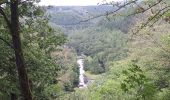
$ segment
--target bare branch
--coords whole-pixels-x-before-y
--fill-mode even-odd
[[[141,26],[134,34],[138,33],[138,32],[147,26],[150,22],[154,20],[154,19],[159,17],[159,18],[163,16],[166,12],[170,11],[170,6],[166,6],[168,7],[165,7],[157,12],[151,19],[147,19],[149,20]],[[159,20],[155,20],[153,23],[153,24],[157,22]],[[164,11],[162,14],[161,12],[166,9],[168,10]],[[167,9],[167,8],[168,8],[169,9]]]
[[[13,45],[11,44],[7,41],[1,37],[0,36],[0,40],[1,40],[13,49],[14,49]]]
[[[170,11],[170,9],[168,9],[165,11],[157,17],[157,19],[148,27],[152,27],[157,21],[158,23],[159,18],[160,18],[168,12]]]
[[[139,0],[134,0],[135,1],[131,1],[124,4],[120,6],[115,10],[110,12],[106,12],[106,13],[98,15],[99,16],[94,16],[90,18],[80,21],[76,23],[68,24],[69,25],[74,25],[79,24],[84,22],[88,22],[89,21],[100,17],[107,16],[114,14],[116,15],[112,15],[114,16],[117,15],[115,13],[121,10],[127,6],[132,4],[136,4],[134,3]]]
[[[138,6],[139,6],[136,2],[139,0],[133,0],[135,1],[131,1],[123,4],[124,5],[116,6],[119,7],[115,10],[110,12],[106,12],[105,14],[97,15],[99,16],[94,16],[85,20],[80,21],[77,23],[70,24],[72,25],[75,24],[73,25],[79,24],[83,22],[87,22],[94,19],[105,16],[107,16],[111,15],[116,16],[116,14],[114,14],[127,6],[132,5],[130,4],[134,4]],[[147,8],[138,12],[135,12],[126,16],[126,17],[139,14],[142,13],[143,13],[149,10],[155,6],[156,6],[162,2],[164,0],[159,0],[159,1],[155,3],[152,5],[151,5]]]
[[[6,22],[8,27],[9,27],[9,30],[11,28],[11,24],[5,13],[6,12],[4,12],[2,7],[0,7],[0,13],[4,18]]]
[[[127,6],[131,4],[133,4],[138,0],[134,0],[134,1],[129,2],[121,6],[119,6],[119,8],[114,11],[108,12],[107,12],[104,14],[96,16],[86,20],[79,22],[82,23],[80,22],[85,22],[99,17],[106,16],[113,14],[119,11]]]
[[[147,11],[161,3],[163,0],[159,0],[158,2],[153,4],[154,5],[151,5],[147,8],[138,12],[133,13],[127,16],[129,16],[135,15],[146,12]],[[136,5],[140,7],[137,3]]]

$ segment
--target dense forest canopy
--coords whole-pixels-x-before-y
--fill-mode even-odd
[[[170,96],[170,63],[169,59],[170,55],[170,0],[126,0],[119,2],[109,2],[95,6],[39,6],[39,0],[0,0],[0,100],[169,100]],[[82,73],[81,68],[83,68],[83,82],[88,87],[81,88],[80,79]],[[83,61],[81,66],[78,61]]]

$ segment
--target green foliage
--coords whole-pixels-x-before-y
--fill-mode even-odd
[[[162,7],[159,6],[153,7],[152,11],[147,14],[138,15],[139,18],[130,16],[131,17],[119,17],[122,15],[127,15],[127,12],[123,11],[117,14],[119,18],[110,16],[98,18],[92,21],[83,23],[78,25],[73,25],[76,23],[91,16],[94,16],[102,13],[109,9],[113,10],[111,6],[106,6],[96,10],[94,7],[58,7],[50,8],[46,7],[42,8],[34,5],[34,2],[27,2],[19,6],[20,15],[21,37],[25,60],[29,77],[29,83],[31,87],[32,93],[35,100],[103,100],[169,100],[170,96],[170,80],[169,65],[170,67],[169,54],[170,50],[169,45],[170,44],[169,25],[165,22],[169,22],[169,12],[162,15],[154,16]],[[9,32],[2,16],[0,16],[0,84],[0,99],[5,100],[10,99],[11,94],[15,94],[19,100],[21,99],[16,71],[14,53],[9,44],[3,41],[3,39],[10,43],[11,43],[11,38]],[[77,89],[79,73],[79,69],[76,63],[76,52],[79,54],[85,54],[85,70],[95,74],[102,74],[94,82],[89,85],[87,89]],[[129,44],[127,44],[130,31],[128,30],[135,27],[131,24],[141,24],[144,16],[144,22],[150,21],[154,22],[160,19],[159,25],[156,23],[152,30],[148,27],[133,37]],[[158,1],[156,0],[147,0],[141,3],[140,7],[130,9],[130,13],[134,11],[139,12],[143,11],[145,7],[147,7]],[[67,33],[72,33],[68,35],[69,39],[68,44],[63,46],[67,40],[66,37],[58,27],[65,29]],[[3,6],[4,10],[9,17],[9,10],[7,6]],[[169,5],[169,0],[164,0],[165,3],[161,3],[162,6]],[[55,25],[53,29],[48,25]],[[47,13],[43,12],[47,9]],[[52,22],[49,24],[49,19]],[[49,15],[51,15],[51,19],[50,19]],[[162,16],[164,20],[161,19]]]
[[[127,35],[123,33],[120,31],[115,31],[117,30],[112,31],[108,29],[101,28],[97,28],[95,29],[84,29],[86,30],[75,32],[77,33],[70,34],[70,39],[69,46],[74,47],[80,55],[80,53],[82,53],[88,56],[86,60],[85,58],[85,69],[90,71],[93,73],[98,74],[107,71],[107,67],[106,63],[110,61],[117,60],[119,60],[126,56],[126,52],[129,50],[126,48]]]
[[[124,33],[126,34],[126,32],[127,34],[135,22],[135,18],[133,16],[125,17],[124,17],[127,12],[128,11],[123,11],[118,13],[121,13],[119,14],[114,17],[111,15],[107,17],[109,18],[104,18],[100,20],[97,24],[97,26],[110,29],[110,30],[114,31],[115,30],[119,30]],[[125,26],[127,27],[124,27]]]
[[[34,5],[33,2],[26,2],[19,6],[20,14],[20,16],[21,38],[25,61],[26,66],[29,78],[29,82],[34,100],[43,100],[54,99],[58,97],[64,92],[65,92],[65,87],[64,85],[59,78],[60,77],[64,76],[64,74],[59,72],[65,71],[65,73],[69,72],[69,75],[70,79],[66,81],[68,81],[70,85],[69,87],[71,92],[76,85],[77,87],[78,79],[78,69],[76,63],[76,56],[74,52],[73,51],[69,51],[68,61],[67,62],[64,58],[58,59],[52,54],[55,52],[59,52],[64,49],[62,46],[67,40],[65,35],[61,32],[62,31],[57,29],[52,29],[49,25],[48,20],[49,22],[49,17],[45,15],[43,14],[45,14],[42,8]],[[0,39],[0,44],[1,42],[0,49],[0,99],[5,100],[9,100],[12,93],[13,93],[19,100],[21,96],[20,93],[19,81],[17,77],[14,54],[14,53],[13,49],[8,45],[11,43],[11,39],[10,35],[3,18],[0,15]],[[4,6],[4,10],[8,15],[8,7]],[[3,39],[10,43],[8,44],[1,39]],[[62,69],[62,67],[66,67],[68,69]],[[61,63],[57,62],[62,62],[62,65]]]
[[[55,59],[57,64],[59,64],[60,68],[60,71],[57,73],[59,74],[58,79],[60,84],[62,84],[63,90],[67,92],[71,92],[74,91],[74,86],[75,88],[78,84],[79,78],[79,70],[78,66],[76,62],[77,58],[76,60],[76,55],[75,51],[72,50],[67,48],[64,48],[63,51],[56,51],[51,55],[53,55]]]
[[[60,96],[63,92],[63,91],[60,85],[58,84],[54,84],[56,85],[51,85],[45,88],[44,95],[45,93],[46,97],[49,97],[47,99],[49,100],[54,99]]]
[[[164,11],[160,11],[160,13],[155,18],[155,14],[159,12],[159,10],[167,6],[169,1],[167,0],[163,0],[164,2],[157,5],[150,10],[148,10],[148,13],[144,13],[140,15],[134,19],[136,24],[147,27],[142,31],[137,34],[137,35],[132,33],[133,36],[128,46],[129,54],[127,58],[124,58],[127,56],[123,56],[124,59],[116,59],[115,55],[120,53],[118,51],[122,52],[120,47],[115,53],[113,48],[116,48],[120,42],[116,43],[112,41],[112,45],[116,44],[116,46],[114,47],[111,46],[111,53],[106,51],[110,49],[106,45],[111,43],[105,40],[111,39],[116,40],[120,40],[119,37],[120,34],[115,36],[117,38],[112,38],[112,36],[108,34],[116,31],[113,28],[112,32],[107,32],[107,29],[102,29],[100,30],[96,29],[96,34],[104,31],[109,37],[105,37],[104,35],[94,34],[95,32],[88,29],[84,32],[78,32],[75,36],[71,35],[71,44],[78,52],[86,54],[87,56],[85,60],[85,66],[86,70],[89,70],[94,73],[102,73],[104,69],[108,71],[100,75],[103,75],[88,87],[90,88],[83,90],[76,90],[75,94],[70,94],[72,99],[78,98],[82,100],[169,100],[169,87],[170,81],[169,66],[170,65],[169,60],[170,55],[169,54],[170,50],[169,45],[169,25],[162,18],[166,17],[168,21],[169,19],[168,15],[164,14]],[[139,2],[139,8],[134,10],[139,10],[138,12],[144,11],[144,8],[150,6],[158,0],[147,0],[145,5],[145,2]],[[105,25],[111,26],[106,23],[101,27],[105,27]],[[104,68],[102,66],[101,62],[104,63]],[[88,38],[86,34],[90,33]],[[102,41],[98,41],[98,37]],[[105,44],[101,44],[104,40]],[[103,40],[99,37],[105,38]],[[162,35],[166,35],[163,38]],[[158,21],[160,23],[155,23]],[[121,58],[120,56],[116,56]],[[134,26],[131,27],[134,28]]]
[[[170,89],[162,89],[161,92],[160,92],[156,95],[155,100],[169,100],[170,96],[169,93],[170,95]]]
[[[151,100],[154,95],[156,91],[156,88],[153,83],[149,83],[146,77],[143,72],[140,68],[140,67],[134,64],[131,64],[129,69],[125,70],[122,71],[123,75],[126,77],[121,84],[121,88],[124,92],[128,92],[133,89],[137,89],[137,94],[135,95],[137,95],[136,99],[138,100],[140,99],[144,99],[144,100],[146,99]]]
[[[122,72],[124,76],[125,74],[126,79],[122,82],[121,87],[126,93],[127,90],[128,92],[130,88],[144,84],[146,80],[144,75],[143,74],[141,69],[137,65],[133,64],[129,66],[133,67],[128,69],[129,70],[123,70]]]

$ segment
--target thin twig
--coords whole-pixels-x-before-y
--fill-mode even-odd
[[[0,36],[0,40],[1,40],[13,49],[14,49],[13,45],[11,44],[7,41],[1,37]]]
[[[107,16],[114,14],[117,15],[115,13],[119,11],[129,5],[133,4],[137,1],[139,0],[135,0],[130,2],[129,2],[120,6],[115,10],[110,12],[106,12],[106,13],[95,16],[92,17],[78,22],[76,23],[66,24],[69,25],[76,25],[84,22],[88,22],[89,21],[100,17]]]
[[[79,23],[84,22],[86,22],[90,20],[98,18],[103,16],[107,16],[115,13],[119,11],[127,6],[136,2],[138,0],[134,0],[136,1],[129,2],[121,6],[117,9],[115,11],[107,12],[104,14],[103,14],[96,16],[93,17],[79,22]]]
[[[4,12],[2,7],[0,7],[0,14],[4,17],[5,21],[6,22],[8,27],[9,27],[10,30],[11,27],[11,23],[9,19],[7,17],[5,13],[6,12]]]
[[[143,25],[133,34],[139,33],[139,31],[146,27],[151,21],[160,16],[161,11],[165,10],[166,9],[170,7],[170,6],[166,6],[168,7],[165,7],[157,12],[154,16],[145,23],[143,23]],[[169,8],[168,10],[164,11],[163,14],[163,15],[168,11],[170,10]],[[154,22],[155,23],[158,21]],[[162,15],[161,14],[161,16],[162,16]]]
[[[138,12],[133,13],[128,15],[128,16],[126,17],[131,16],[143,13],[147,11],[161,3],[163,0],[158,0],[160,1],[156,3],[145,9]],[[138,6],[140,5],[135,4]]]
[[[164,15],[166,15],[164,14],[170,11],[170,9],[168,9],[165,11],[157,17],[157,19],[148,27],[152,27],[155,23],[159,21],[159,17],[160,18]]]

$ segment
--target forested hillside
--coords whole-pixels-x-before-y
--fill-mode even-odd
[[[130,29],[130,27],[136,22],[132,20],[135,18],[130,16],[128,17],[116,17],[114,18],[110,16],[103,16],[93,19],[94,20],[85,21],[83,21],[92,17],[99,16],[116,9],[115,7],[104,5],[100,5],[102,6],[94,6],[64,7],[47,7],[47,14],[50,14],[51,18],[50,22],[53,23],[52,26],[59,26],[64,30],[68,30],[64,32],[69,35],[68,36],[69,41],[67,45],[69,46],[67,47],[73,48],[76,50],[77,54],[83,54],[87,56],[88,56],[85,60],[85,69],[88,70],[94,74],[97,74],[105,72],[107,70],[109,70],[107,64],[110,61],[116,61],[125,58],[127,55],[128,50],[127,46],[128,36],[127,34]],[[122,14],[125,11],[121,11]],[[126,27],[123,26],[128,26]]]
[[[153,0],[152,2],[142,3],[140,4],[139,9],[137,6],[136,10],[143,11],[148,3],[149,7],[155,4],[156,6],[143,13],[133,17],[130,17],[129,20],[120,20],[120,15],[117,19],[111,16],[109,21],[103,21],[102,19],[103,24],[99,24],[102,26],[101,30],[96,32],[96,33],[93,39],[94,31],[90,32],[82,33],[75,35],[71,36],[71,45],[75,45],[76,42],[79,41],[75,47],[82,52],[86,54],[87,51],[83,52],[84,50],[95,51],[92,53],[87,53],[87,57],[85,63],[85,68],[92,73],[97,73],[106,72],[102,76],[95,80],[97,81],[88,87],[90,88],[83,90],[78,90],[70,96],[74,95],[73,98],[78,98],[82,100],[169,100],[170,96],[169,84],[170,84],[169,62],[168,58],[169,54],[168,43],[169,34],[170,30],[168,9],[167,6],[169,5],[168,0],[161,0],[158,2]],[[122,27],[127,28],[125,31],[121,29]],[[130,8],[128,12],[134,11]],[[121,28],[116,27],[121,24]],[[125,22],[124,26],[120,23]],[[86,39],[86,34],[90,34],[88,36]],[[112,42],[112,46],[108,45]],[[103,71],[106,67],[107,70]],[[111,42],[105,42],[109,40]],[[115,33],[113,34],[110,36],[111,33]],[[115,39],[111,36],[116,37]],[[114,22],[118,22],[117,24]],[[102,42],[99,40],[103,40]],[[158,10],[161,9],[161,11]]]
[[[78,54],[82,54],[86,55],[84,62],[86,73],[95,74],[101,75],[99,79],[87,74],[87,78],[92,78],[96,80],[93,84],[90,85],[88,89],[81,90],[77,90],[70,95],[73,99],[78,98],[81,100],[104,100],[102,99],[111,100],[137,100],[135,99],[144,100],[168,100],[169,96],[169,83],[170,81],[168,67],[168,59],[166,56],[169,52],[167,48],[167,40],[170,26],[168,20],[167,13],[164,14],[164,17],[160,17],[163,15],[159,15],[160,9],[165,9],[168,4],[168,1],[161,1],[157,2],[153,0],[152,2],[143,2],[133,9],[127,6],[128,10],[122,10],[118,12],[116,16],[112,15],[108,15],[95,18],[97,19],[87,21],[77,24],[78,20],[80,22],[86,19],[92,11],[94,17],[99,15],[103,13],[108,14],[98,10],[101,13],[95,13],[91,8],[86,14],[82,14],[84,17],[75,17],[79,19],[77,19],[73,22],[61,25],[67,29],[66,25],[67,26],[72,27],[68,33],[69,42],[67,44],[70,48],[74,48]],[[144,13],[133,16],[133,12],[138,13],[146,8],[147,10],[147,5],[151,6],[155,4],[155,6]],[[109,11],[116,10],[116,7],[112,7],[114,8]],[[59,22],[53,22],[59,25]],[[106,8],[111,6],[103,6]],[[128,16],[131,14],[132,13],[132,16]],[[163,2],[165,3],[158,3]],[[98,9],[98,7],[95,8]]]
[[[85,28],[103,26],[101,27],[106,27],[111,29],[115,28],[119,30],[119,29],[123,31],[127,32],[127,30],[130,26],[130,23],[133,23],[132,19],[134,18],[132,17],[127,17],[115,18],[118,20],[108,20],[105,15],[110,12],[116,9],[117,8],[109,5],[100,5],[98,6],[63,6],[59,7],[61,6],[54,7],[56,6],[51,6],[45,7],[47,15],[51,16],[50,17],[50,25],[53,27],[58,26],[65,31],[66,34],[69,34],[71,30],[82,30]],[[90,19],[97,16],[99,16],[99,17],[92,19],[94,20],[88,20]],[[123,27],[121,26],[125,25],[128,24],[128,26],[127,27]],[[121,13],[124,13],[122,10]]]
[[[0,0],[0,100],[170,100],[170,33],[170,0],[126,0],[119,2],[109,2],[104,4],[91,6],[41,6],[37,3],[41,1],[31,0]]]

